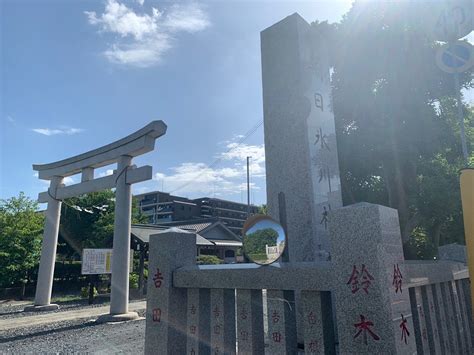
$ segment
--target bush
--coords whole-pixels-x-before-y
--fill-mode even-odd
[[[197,264],[200,265],[218,264],[222,264],[223,262],[223,260],[213,255],[201,255],[197,257]]]
[[[132,289],[138,289],[138,287],[139,275],[136,273],[130,273],[129,278],[129,288]]]
[[[60,262],[56,262],[55,265],[54,275],[55,279],[57,279],[75,281],[82,277],[81,272],[81,263],[79,262],[75,262],[71,263],[67,262],[66,263]]]
[[[258,253],[254,254],[249,254],[248,256],[251,260],[256,261],[262,262],[266,262],[268,258],[266,254],[264,253]]]
[[[81,288],[81,297],[84,298],[88,298],[89,296],[89,286],[86,286]],[[98,294],[98,292],[96,288],[94,286],[93,290],[93,294],[95,298]]]

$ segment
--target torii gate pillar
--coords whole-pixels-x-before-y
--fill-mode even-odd
[[[131,185],[126,183],[126,174],[122,173],[129,169],[131,164],[132,158],[129,156],[121,156],[117,165],[117,171],[119,175],[116,185],[116,191],[115,218],[113,244],[114,248],[113,252],[112,269],[110,314],[128,314],[129,276],[130,248],[131,216],[131,206],[132,202]],[[114,262],[114,260],[127,261],[125,262]]]
[[[54,310],[59,308],[58,305],[50,303],[51,299],[52,288],[57,245],[62,201],[55,199],[49,194],[47,208],[45,218],[44,230],[40,263],[39,268],[36,292],[34,306],[25,308],[25,311],[34,310]],[[54,176],[50,183],[49,191],[56,191],[62,184],[64,177]]]

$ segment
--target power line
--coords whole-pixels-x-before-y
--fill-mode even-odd
[[[263,125],[263,120],[261,120],[250,129],[238,140],[236,144],[223,153],[220,157],[214,160],[205,170],[198,174],[191,180],[176,188],[169,192],[170,194],[182,189],[188,186],[193,183],[204,174],[208,173],[208,170],[213,168],[223,160],[224,155],[229,153],[238,147],[254,133],[258,130],[259,127]]]

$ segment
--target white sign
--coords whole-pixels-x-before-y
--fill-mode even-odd
[[[448,73],[460,73],[470,68],[474,63],[474,53],[473,46],[466,42],[460,41],[454,43],[446,44],[438,49],[436,56],[436,62],[439,68],[444,71]]]
[[[450,0],[450,1],[439,2],[439,6],[435,7],[434,12],[436,15],[434,20],[435,20],[433,31],[434,39],[447,42],[459,39],[469,34],[473,29],[473,5],[472,0]]]
[[[113,249],[83,249],[81,274],[85,275],[96,274],[111,274],[112,260],[112,255]],[[130,251],[130,272],[134,271],[133,270],[133,250]]]

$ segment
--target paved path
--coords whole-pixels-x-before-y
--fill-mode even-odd
[[[27,316],[14,318],[5,319],[0,322],[0,332],[13,329],[28,327],[73,320],[84,319],[94,319],[103,314],[108,314],[110,305],[106,305],[104,306],[66,311],[50,313],[31,313],[31,316]],[[135,311],[144,310],[146,307],[146,301],[141,301],[137,302],[131,302],[129,305],[129,311]]]

